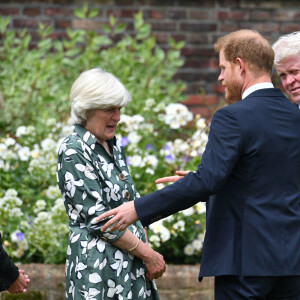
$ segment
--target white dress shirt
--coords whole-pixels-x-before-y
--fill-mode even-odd
[[[245,90],[243,94],[242,95],[242,99],[243,99],[249,95],[253,92],[257,90],[269,88],[274,88],[274,85],[272,83],[268,82],[262,82],[264,83],[259,83],[252,86]]]

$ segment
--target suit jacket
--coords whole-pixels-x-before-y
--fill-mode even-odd
[[[140,220],[144,226],[191,206],[200,201],[207,201],[207,226],[201,262],[200,276],[234,275],[239,276],[265,276],[300,275],[300,110],[286,98],[279,89],[262,89],[254,92],[241,101],[218,110],[215,114],[211,124],[208,141],[201,163],[195,173],[191,172],[181,180],[158,191],[135,200],[135,207]]]
[[[0,236],[0,292],[8,289],[13,282],[18,279],[19,273],[18,268],[17,268],[4,250],[2,246],[1,234]]]

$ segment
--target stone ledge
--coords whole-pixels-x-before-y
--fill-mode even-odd
[[[198,281],[199,265],[167,265],[167,269],[162,278],[156,280],[161,300],[213,300],[213,290],[214,278],[205,278],[201,283]],[[61,300],[65,299],[65,265],[35,264],[25,264],[23,265],[18,265],[19,269],[23,269],[29,276],[31,281],[26,294],[12,295],[6,292],[0,294],[0,300]]]

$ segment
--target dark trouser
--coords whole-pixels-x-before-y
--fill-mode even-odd
[[[241,277],[237,276],[215,276],[215,300],[300,300],[300,276],[289,276],[267,277],[245,276]]]

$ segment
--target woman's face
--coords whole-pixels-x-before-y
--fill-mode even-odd
[[[120,112],[121,108],[119,107],[109,107],[111,108],[103,109],[99,109],[92,112],[87,118],[85,128],[89,131],[94,135],[95,135],[99,142],[103,143],[105,141],[114,137],[117,124],[120,120]]]

